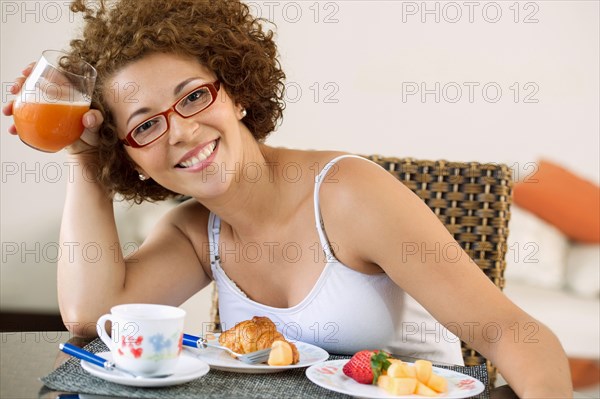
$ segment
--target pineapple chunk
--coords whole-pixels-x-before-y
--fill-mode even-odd
[[[377,381],[377,385],[381,388],[387,391],[388,389],[391,377],[390,377],[387,375],[380,375]]]
[[[417,387],[418,381],[413,378],[390,378],[389,385],[387,390],[390,394],[395,395],[409,395],[414,393]]]
[[[387,371],[388,375],[392,377],[399,378],[416,378],[416,371],[414,367],[402,362],[394,362],[389,367]]]
[[[391,362],[391,364],[386,371],[387,375],[391,377],[402,377],[402,376],[398,374],[400,373],[399,368],[403,363],[404,362],[393,361],[395,362]]]
[[[414,366],[406,365],[402,368],[402,370],[406,377],[415,378],[416,378],[416,370]]]
[[[427,384],[428,387],[434,390],[439,393],[447,392],[448,390],[448,383],[446,379],[434,373],[432,373],[429,380]]]
[[[438,395],[438,393],[426,385],[422,383],[417,381],[417,384],[416,389],[414,392],[415,394],[424,396],[433,397]]]
[[[448,392],[448,383],[446,379],[434,373],[431,361],[419,360],[415,361],[414,366],[405,363],[398,359],[390,359],[391,364],[383,375],[378,378],[377,385],[391,395],[409,395],[414,394],[431,397],[437,396],[440,393]]]
[[[292,364],[293,360],[293,354],[292,349],[289,343],[281,340],[277,340],[272,343],[271,351],[269,356],[268,363],[271,366],[286,366]]]
[[[432,363],[428,361],[424,360],[417,360],[414,364],[415,367],[417,380],[424,384],[427,384],[432,374]]]

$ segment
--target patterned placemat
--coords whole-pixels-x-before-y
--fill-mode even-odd
[[[349,396],[333,392],[315,385],[306,377],[304,368],[269,374],[247,374],[235,373],[212,370],[206,375],[200,378],[181,385],[161,388],[140,388],[121,385],[109,382],[91,375],[82,368],[78,359],[72,358],[41,380],[47,388],[57,391],[72,392],[121,397],[142,398],[194,399],[241,398],[255,399],[278,398],[349,398]],[[478,379],[488,386],[487,368],[483,365],[474,367],[448,366],[438,366],[463,373]],[[97,339],[84,348],[89,351],[96,353],[108,350],[103,342]],[[486,390],[475,398],[489,399],[489,392]],[[344,359],[349,356],[331,356],[329,360]]]

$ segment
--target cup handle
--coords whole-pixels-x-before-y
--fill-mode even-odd
[[[117,351],[117,343],[114,342],[108,334],[105,327],[107,321],[111,321],[113,324],[112,318],[113,314],[103,314],[98,320],[96,326],[98,335],[100,339],[104,342],[111,352]]]

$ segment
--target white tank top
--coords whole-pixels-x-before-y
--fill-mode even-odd
[[[267,316],[275,323],[279,331],[291,340],[297,340],[321,347],[330,353],[350,355],[364,349],[384,349],[396,354],[461,365],[463,361],[459,339],[440,324],[418,303],[391,280],[385,273],[369,275],[358,272],[342,264],[333,254],[326,236],[320,212],[318,194],[320,186],[330,168],[340,159],[350,157],[371,161],[355,155],[342,155],[329,162],[315,179],[314,202],[316,226],[327,262],[315,285],[307,296],[297,305],[287,308],[278,308],[265,305],[252,300],[228,277],[220,265],[219,251],[220,217],[210,212],[208,228],[211,268],[219,293],[219,311],[222,330],[230,329],[240,322],[256,316]]]

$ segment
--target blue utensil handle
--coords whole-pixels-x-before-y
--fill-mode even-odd
[[[110,368],[111,363],[105,359],[83,349],[71,344],[67,343],[59,343],[59,349],[64,352],[70,355],[88,362],[103,368]]]
[[[183,345],[192,347],[196,348],[199,346],[198,343],[200,341],[200,337],[195,336],[188,334],[183,334],[183,338],[182,343]]]

